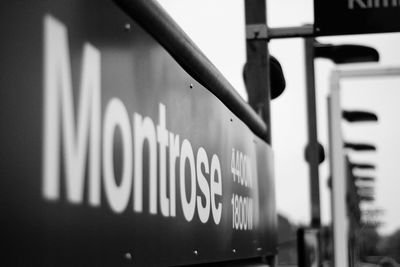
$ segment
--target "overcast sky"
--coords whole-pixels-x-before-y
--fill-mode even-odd
[[[306,142],[306,121],[303,41],[298,39],[271,40],[270,47],[271,53],[281,62],[287,81],[287,88],[283,95],[272,102],[272,139],[275,156],[277,201],[278,211],[297,223],[309,223],[310,217],[308,168],[304,160],[304,149]],[[367,109],[378,114],[380,121],[374,124],[343,124],[343,136],[350,141],[361,141],[374,143],[378,148],[377,153],[351,154],[352,159],[377,164],[377,170],[362,174],[376,177],[376,200],[370,207],[384,209],[385,213],[380,218],[385,224],[379,229],[383,234],[389,233],[400,227],[400,201],[396,198],[400,185],[399,165],[400,167],[400,130],[399,123],[400,107],[397,103],[400,99],[400,78],[381,78],[377,79],[346,81],[342,83],[342,103],[348,109]],[[247,99],[242,78],[242,67],[245,61],[244,0],[158,0],[161,4],[228,79],[243,98]],[[359,65],[353,64],[345,68],[360,68],[386,66],[400,66],[400,34],[376,34],[339,37],[320,38],[319,41],[338,44],[347,43],[370,45],[380,51],[381,63]],[[272,27],[295,26],[313,23],[313,0],[268,0],[268,25]],[[318,132],[320,141],[325,147],[328,155],[328,144],[326,98],[329,91],[329,75],[336,66],[327,60],[317,59],[316,64],[316,74],[318,121]],[[327,160],[320,167],[322,212],[323,222],[330,222],[330,194],[326,187],[329,170]]]

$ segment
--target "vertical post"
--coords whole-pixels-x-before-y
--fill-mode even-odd
[[[311,223],[312,227],[320,228],[321,225],[320,210],[319,176],[319,145],[317,135],[317,126],[316,107],[315,84],[314,59],[314,46],[315,38],[304,38],[305,52],[306,81],[306,88],[308,131],[308,143],[307,147],[308,151],[308,160],[310,176],[311,213]]]
[[[246,87],[248,94],[249,102],[253,109],[257,112],[267,125],[268,133],[265,141],[271,145],[270,101],[270,69],[269,58],[268,41],[267,41],[259,35],[267,32],[267,19],[266,0],[245,0],[245,15],[246,31],[254,31],[254,37],[246,40],[247,61],[246,66],[246,77],[247,75]]]
[[[357,188],[355,184],[355,178],[353,174],[351,169],[349,157],[345,154],[345,161],[346,175],[345,179],[346,187],[346,191],[347,215],[349,223],[349,238],[348,244],[349,248],[349,266],[354,267],[356,266],[357,258],[356,252],[357,244],[357,226],[359,222],[358,216],[356,211],[358,206],[357,197]]]
[[[343,148],[343,143],[341,129],[341,122],[342,118],[340,104],[339,78],[337,74],[333,73],[331,80],[331,87],[330,94],[328,98],[329,134],[330,156],[330,161],[332,180],[332,215],[333,233],[334,255],[334,267],[348,267],[348,222],[346,212],[346,183],[345,179],[346,175],[346,166]]]
[[[246,88],[248,95],[250,105],[254,109],[267,125],[267,135],[264,140],[269,144],[271,144],[271,133],[270,110],[270,65],[267,35],[268,31],[267,20],[267,11],[266,0],[245,0],[245,12],[246,34],[246,51],[247,55],[246,70]],[[272,255],[265,258],[266,263],[272,267],[276,267],[276,256]],[[267,240],[277,245],[277,235],[275,240]]]

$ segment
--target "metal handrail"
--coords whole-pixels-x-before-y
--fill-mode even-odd
[[[232,112],[240,119],[258,136],[264,140],[266,140],[268,130],[266,124],[256,113],[239,95],[232,86],[215,66],[210,61],[176,23],[155,0],[113,0],[118,6],[158,41],[170,54],[184,70],[213,94]]]

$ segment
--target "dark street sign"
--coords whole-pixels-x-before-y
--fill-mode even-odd
[[[2,76],[0,80],[0,179],[2,242],[6,248],[0,261],[2,266],[170,266],[258,257],[276,253],[276,218],[273,173],[272,149],[259,138],[218,99],[184,71],[180,65],[146,32],[109,0],[73,0],[57,1],[45,0],[41,1],[5,1],[0,4],[0,30],[2,37],[0,52]]]
[[[356,34],[375,33],[396,32],[400,31],[400,0],[314,0],[314,31],[318,36]]]

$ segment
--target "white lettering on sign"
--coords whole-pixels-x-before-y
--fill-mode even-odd
[[[90,142],[89,159],[89,204],[97,207],[100,203],[100,116],[101,111],[100,102],[100,52],[90,44],[84,44],[78,113],[75,117],[72,92],[71,67],[69,53],[67,34],[64,26],[50,17],[45,17],[44,56],[45,72],[44,83],[44,122],[44,152],[43,167],[44,175],[43,192],[45,197],[49,199],[58,199],[60,192],[60,182],[58,178],[60,173],[60,153],[59,149],[61,133],[60,126],[63,131],[63,145],[67,199],[72,203],[81,203],[83,199],[83,190],[86,162],[87,148]]]
[[[198,175],[198,183],[203,195],[205,202],[204,206],[201,196],[197,196],[198,216],[199,214],[200,221],[204,223],[208,221],[210,214],[210,187],[204,174],[210,175],[209,174],[209,166],[207,154],[205,150],[201,146],[197,153],[196,171]],[[204,169],[204,173],[203,173],[202,169]]]
[[[232,213],[232,228],[238,230],[252,230],[253,228],[253,199],[249,197],[243,197],[236,194],[233,194],[231,199]]]
[[[252,188],[253,184],[253,180],[251,170],[251,164],[249,156],[248,156],[244,154],[238,150],[235,150],[233,147],[231,155],[231,168],[232,178],[234,182],[238,183],[243,186],[250,188]]]
[[[348,0],[348,8],[351,9],[357,9],[355,8],[362,9],[381,8],[400,7],[400,0]]]
[[[231,202],[232,210],[232,228],[236,230],[253,230],[253,218],[254,210],[253,199],[250,197],[237,194],[232,194]],[[251,170],[251,161],[249,156],[234,148],[232,148],[231,161],[231,168],[232,178],[233,182],[237,183],[244,190],[253,188],[253,180]]]
[[[216,196],[222,196],[222,179],[220,162],[217,156],[218,155],[213,155],[211,162],[210,179],[211,202],[212,213],[214,221],[217,225],[220,222],[222,214],[222,203],[216,200]]]
[[[103,119],[101,115],[101,52],[89,43],[84,44],[77,113],[75,114],[67,30],[63,24],[50,16],[44,18],[44,99],[43,174],[42,194],[44,198],[50,201],[60,200],[60,190],[61,176],[65,179],[66,186],[65,191],[67,201],[73,204],[81,204],[84,200],[84,186],[88,185],[88,205],[96,207],[101,206],[101,192],[105,192],[105,198],[112,211],[122,214],[130,205],[134,212],[141,213],[145,211],[154,215],[159,213],[166,217],[176,217],[176,184],[179,177],[180,206],[185,220],[191,222],[196,214],[202,223],[207,223],[211,218],[216,225],[220,224],[222,213],[222,178],[220,162],[217,155],[212,155],[210,160],[205,149],[201,146],[195,154],[189,140],[184,139],[180,145],[180,137],[167,129],[166,117],[167,107],[159,102],[158,109],[159,115],[157,126],[150,117],[145,117],[138,113],[129,114],[123,102],[118,98],[114,97],[107,102]],[[121,176],[118,183],[114,167],[114,158],[115,134],[118,128],[121,134],[122,162]],[[144,164],[148,164],[148,188],[144,188]],[[148,207],[144,207],[144,196],[148,196]],[[84,180],[87,171],[89,181]],[[148,153],[144,160],[145,148]],[[179,164],[178,170],[174,167]]]
[[[192,147],[189,141],[185,139],[182,143],[181,149],[180,164],[180,177],[185,177],[185,179],[180,179],[181,196],[182,204],[182,209],[185,217],[187,221],[191,221],[194,215],[195,208],[196,202],[196,182],[195,163],[193,151]],[[189,193],[189,199],[187,199],[186,184],[189,181],[186,181],[187,176],[185,172],[186,166],[187,161],[189,168],[190,185],[191,185]]]
[[[107,198],[110,205],[114,211],[119,212],[124,211],[128,204],[129,199],[132,186],[132,139],[132,135],[128,113],[123,103],[119,99],[114,98],[107,105],[105,113],[103,133],[104,133],[103,140],[103,166],[104,186]],[[123,160],[122,165],[123,167],[120,185],[117,185],[114,173],[113,158],[114,132],[118,125],[122,133],[123,153]]]

